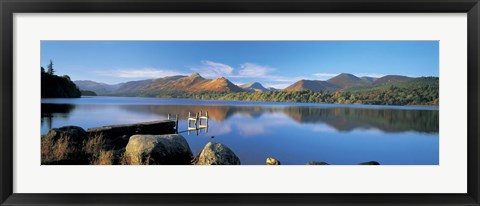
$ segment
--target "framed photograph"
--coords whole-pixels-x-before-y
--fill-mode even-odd
[[[478,79],[479,61],[479,0],[377,1],[362,0],[314,1],[212,1],[206,0],[166,1],[162,0],[140,1],[13,1],[1,0],[1,61],[2,66],[1,97],[1,205],[209,205],[213,204],[270,205],[358,205],[382,204],[403,205],[479,205]]]

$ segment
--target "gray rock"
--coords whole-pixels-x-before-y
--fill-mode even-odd
[[[380,163],[376,161],[371,161],[367,162],[359,163],[359,165],[380,165]]]
[[[280,161],[276,160],[276,159],[269,157],[266,159],[266,164],[269,165],[279,165],[281,164]]]
[[[208,142],[200,154],[197,164],[200,165],[240,165],[241,163],[239,158],[235,155],[233,151],[226,146],[222,144],[214,142]]]
[[[320,162],[312,161],[310,162],[309,162],[305,165],[329,165],[329,164],[325,162]]]
[[[83,128],[76,126],[65,126],[63,127],[50,129],[46,135],[42,138],[48,139],[54,142],[55,142],[62,137],[67,137],[69,138],[71,143],[77,146],[80,146],[87,137],[87,133],[86,132]]]
[[[192,153],[188,144],[184,137],[178,134],[170,134],[168,135],[135,135],[131,136],[126,147],[125,155],[129,164],[151,164],[174,165],[186,165],[191,164],[192,157]]]

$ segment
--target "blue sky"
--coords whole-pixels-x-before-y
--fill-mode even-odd
[[[156,78],[177,75],[188,75],[197,72],[206,78],[212,78],[225,77],[237,84],[257,81],[268,87],[283,88],[301,79],[320,80],[325,80],[341,73],[349,73],[359,76],[366,76],[379,77],[389,74],[405,75],[413,77],[426,76],[438,76],[439,70],[439,41],[41,41],[41,66],[46,67],[51,59],[58,75],[69,75],[72,80],[89,80],[111,84],[129,81]]]

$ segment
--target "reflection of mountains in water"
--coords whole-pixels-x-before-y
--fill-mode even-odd
[[[210,117],[215,120],[219,121],[223,121],[235,114],[241,114],[253,118],[259,117],[264,113],[284,113],[294,120],[300,123],[324,123],[329,125],[340,131],[350,131],[359,128],[367,129],[374,128],[387,132],[397,132],[414,131],[426,133],[438,133],[439,129],[439,114],[438,110],[415,110],[393,109],[377,109],[355,108],[342,107],[332,108],[306,107],[277,107],[255,106],[223,106],[201,105],[151,105],[149,106],[125,105],[121,107],[131,111],[153,113],[164,115],[168,113],[175,114],[179,114],[181,118],[188,116],[188,112],[208,111]]]
[[[253,118],[257,118],[261,116],[264,112],[282,111],[282,108],[266,108],[258,106],[251,107],[233,106],[206,105],[121,105],[121,108],[131,111],[142,113],[152,113],[161,115],[165,115],[169,113],[173,115],[178,114],[182,118],[186,118],[190,111],[192,116],[197,112],[203,112],[208,111],[209,118],[218,121],[224,121],[234,114],[241,114],[245,116]]]
[[[187,117],[189,112],[208,111],[209,117],[217,121],[224,121],[235,114],[241,114],[248,117],[257,118],[266,113],[284,113],[297,122],[302,123],[324,123],[329,125],[339,131],[349,131],[360,128],[365,129],[373,128],[378,129],[384,132],[400,132],[413,131],[425,133],[438,133],[439,129],[439,110],[417,110],[395,109],[381,109],[377,108],[373,109],[361,108],[335,107],[330,108],[294,106],[288,107],[250,106],[233,106],[211,105],[116,105],[116,107],[132,112],[147,114],[156,114],[164,116],[169,113],[174,115],[178,114],[182,119]],[[68,115],[76,106],[70,105],[60,105],[42,104],[42,117],[48,116],[54,113]],[[99,105],[77,105],[76,107],[88,107],[88,109],[101,108],[105,106]]]

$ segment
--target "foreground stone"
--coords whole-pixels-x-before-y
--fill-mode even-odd
[[[241,163],[239,158],[235,155],[233,151],[226,146],[222,144],[214,142],[208,142],[200,154],[197,164],[198,165],[240,165]]]
[[[311,161],[313,162],[309,162],[305,165],[329,165],[329,164],[325,162],[321,162]]]
[[[376,161],[371,161],[367,162],[359,163],[359,165],[380,165],[380,163]]]
[[[266,164],[269,165],[279,165],[281,164],[280,161],[276,160],[276,159],[269,157],[266,159]]]
[[[50,129],[47,134],[43,137],[45,140],[49,140],[55,142],[59,140],[61,138],[67,138],[68,136],[70,143],[75,145],[76,146],[80,146],[87,137],[87,133],[86,132],[83,128],[76,126],[65,126],[63,127]]]
[[[87,138],[87,134],[83,128],[75,126],[65,126],[63,127],[50,129],[46,135],[42,136],[41,143],[41,161],[42,165],[47,164],[74,165],[81,165],[88,164],[88,158],[84,154],[82,150],[83,142]]]
[[[135,135],[131,136],[126,147],[125,153],[128,163],[136,165],[142,164],[157,165],[155,164],[168,165],[185,165],[190,164],[193,155],[187,142],[184,137],[178,134],[170,134],[168,135]]]

